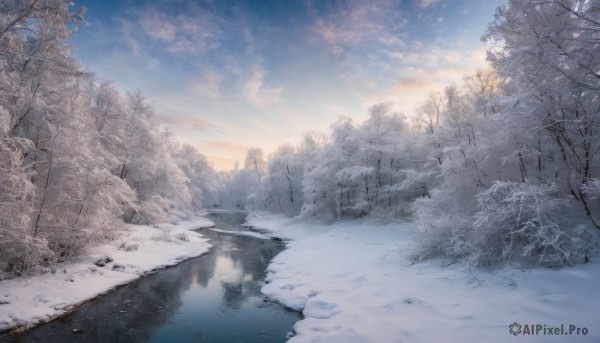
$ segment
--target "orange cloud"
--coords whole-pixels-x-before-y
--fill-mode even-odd
[[[431,88],[432,84],[430,80],[425,79],[413,78],[407,78],[399,80],[394,86],[393,89],[398,92],[415,91],[422,91],[420,90]]]

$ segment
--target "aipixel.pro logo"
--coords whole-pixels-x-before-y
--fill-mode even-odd
[[[566,325],[562,324],[555,326],[548,325],[544,324],[525,324],[521,325],[520,323],[514,322],[509,325],[509,333],[515,336],[520,335],[547,335],[545,336],[554,335],[587,335],[589,331],[586,327],[579,327],[573,324]]]

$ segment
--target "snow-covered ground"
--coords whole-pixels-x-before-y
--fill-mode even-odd
[[[407,258],[407,248],[411,243],[412,228],[409,223],[379,226],[355,223],[341,223],[329,226],[316,224],[302,224],[289,219],[265,215],[249,219],[249,225],[269,230],[271,235],[288,240],[287,249],[272,260],[263,293],[289,307],[301,310],[306,318],[295,325],[296,335],[289,342],[479,342],[600,342],[600,336],[600,287],[600,264],[597,257],[589,263],[557,270],[538,268],[523,270],[507,267],[492,270],[469,267],[462,263],[449,264],[445,259],[413,264]],[[573,324],[580,329],[578,334],[557,336],[542,335],[544,324],[548,330],[562,325],[565,334]],[[533,325],[540,325],[539,335],[522,335]],[[517,333],[517,338],[509,332],[509,325],[514,324],[513,332]],[[584,326],[588,335],[582,335]]]
[[[24,327],[47,321],[72,309],[76,305],[109,291],[120,285],[129,283],[154,270],[177,264],[180,261],[206,253],[211,245],[197,232],[191,230],[213,226],[213,222],[201,217],[194,220],[182,222],[178,224],[162,224],[157,227],[134,225],[129,225],[120,238],[112,242],[87,249],[83,255],[72,261],[60,265],[44,274],[18,278],[10,280],[0,281],[0,332],[17,327]]]

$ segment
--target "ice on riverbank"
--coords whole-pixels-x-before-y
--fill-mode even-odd
[[[210,230],[221,233],[230,234],[240,236],[251,237],[259,239],[271,239],[270,237],[256,232],[246,231],[234,231],[218,229],[211,228]]]
[[[131,225],[122,233],[120,238],[109,243],[90,248],[81,256],[67,263],[60,264],[46,274],[23,277],[10,280],[0,281],[0,331],[5,331],[15,327],[30,326],[37,323],[47,321],[68,311],[71,307],[103,294],[120,285],[127,284],[152,271],[176,264],[180,261],[206,253],[211,246],[201,234],[191,230],[214,226],[213,222],[205,218],[196,219],[175,224],[158,225],[158,227]]]
[[[288,342],[422,342],[471,341],[504,342],[516,339],[528,342],[600,342],[600,318],[597,314],[600,302],[597,292],[600,281],[600,264],[597,257],[589,263],[557,270],[538,268],[523,270],[506,267],[491,270],[478,268],[470,268],[462,263],[439,260],[413,264],[406,257],[405,248],[411,244],[412,227],[409,223],[379,226],[355,223],[342,223],[333,225],[303,224],[282,217],[263,216],[250,219],[248,224],[260,229],[268,229],[272,235],[288,240],[287,249],[274,258],[268,269],[267,284],[262,288],[263,293],[289,307],[302,310],[305,318],[294,326],[298,334]],[[546,336],[541,334],[515,338],[508,330],[511,323],[521,324],[521,331],[512,330],[521,337],[526,325],[544,325],[548,328],[573,325],[587,329],[587,335]]]
[[[211,228],[216,225],[209,219],[204,217],[197,217],[191,220],[179,222],[174,224],[172,223],[166,223],[158,224],[157,227],[165,229],[171,229],[175,227],[178,228],[188,230],[197,230],[201,228]]]

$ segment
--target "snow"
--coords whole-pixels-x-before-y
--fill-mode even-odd
[[[165,223],[157,225],[159,228],[170,229],[175,227],[187,230],[195,230],[203,228],[210,228],[216,226],[210,219],[203,217],[196,217],[191,220],[181,222],[174,224]]]
[[[232,234],[232,235],[243,236],[252,237],[260,239],[271,239],[270,237],[259,233],[246,231],[233,231],[218,229],[210,228],[210,230],[221,233]]]
[[[186,259],[204,254],[211,246],[201,234],[191,230],[213,226],[212,222],[205,218],[195,218],[194,220],[173,224],[162,224],[157,227],[137,225],[129,225],[118,240],[87,249],[83,255],[72,261],[58,265],[55,269],[45,274],[22,277],[9,280],[0,281],[0,332],[19,327],[28,327],[41,322],[45,322],[70,310],[75,306],[95,297],[108,292],[118,286],[129,283],[152,271],[176,264]],[[105,260],[108,256],[110,261],[102,267],[95,265],[100,260]]]
[[[409,261],[407,252],[412,240],[412,227],[410,223],[379,225],[352,222],[330,225],[310,224],[271,215],[250,218],[248,224],[263,230],[268,230],[270,235],[287,240],[287,249],[275,257],[268,269],[267,283],[262,290],[264,294],[291,308],[301,310],[306,318],[295,325],[296,335],[288,342],[428,342],[465,341],[505,342],[515,339],[509,332],[509,325],[515,322],[523,326],[534,324],[550,326],[573,325],[587,328],[588,335],[551,337],[542,335],[530,335],[519,339],[528,342],[598,342],[600,338],[600,318],[597,314],[600,307],[600,297],[596,294],[600,283],[600,263],[594,258],[590,263],[559,269],[536,268],[523,270],[508,266],[494,269],[472,268],[460,262],[453,263],[441,259],[413,264]]]
[[[206,212],[211,213],[247,213],[247,211],[241,210],[223,209],[211,209]]]

